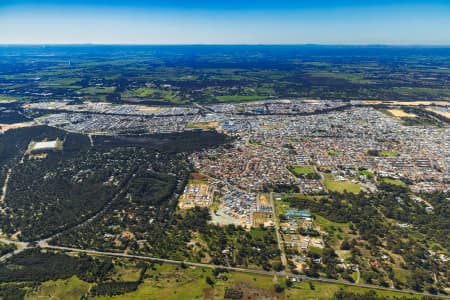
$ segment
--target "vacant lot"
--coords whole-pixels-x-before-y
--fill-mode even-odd
[[[331,192],[337,192],[342,193],[345,191],[347,192],[356,194],[360,192],[361,188],[359,184],[348,181],[338,181],[331,178],[333,177],[328,177],[324,180],[324,184],[327,190]]]
[[[299,176],[308,174],[312,174],[316,172],[314,170],[313,168],[308,166],[303,166],[295,165],[290,167],[289,166],[289,171],[295,175],[295,176]]]
[[[389,178],[383,178],[383,182],[388,184],[400,186],[405,187],[407,187],[407,184],[400,180],[393,179]]]
[[[270,196],[267,194],[259,194],[257,200],[257,205],[260,206],[271,206],[270,200]]]
[[[215,129],[219,127],[219,122],[198,122],[194,123],[188,123],[186,126],[186,128],[199,129]]]

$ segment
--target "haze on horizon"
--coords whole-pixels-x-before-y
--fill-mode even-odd
[[[348,0],[310,1],[241,1],[235,0],[217,1],[158,0],[154,1],[90,0],[41,0],[6,0],[0,2],[0,44],[208,44],[381,44],[404,45],[450,45],[450,2],[437,0],[423,1],[352,1]]]

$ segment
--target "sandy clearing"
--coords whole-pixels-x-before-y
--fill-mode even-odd
[[[389,112],[393,115],[398,118],[407,117],[417,117],[416,115],[411,113],[407,113],[404,111],[400,109],[389,109],[388,112]]]

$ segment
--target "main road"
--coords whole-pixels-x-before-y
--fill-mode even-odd
[[[59,246],[50,245],[46,245],[45,248],[63,251],[82,253],[93,255],[114,257],[136,259],[157,262],[181,265],[182,264],[195,267],[212,268],[212,269],[219,268],[225,269],[231,271],[272,276],[296,278],[298,280],[306,280],[343,285],[360,287],[378,290],[406,293],[424,296],[433,296],[448,299],[450,299],[450,296],[442,295],[433,295],[428,293],[413,291],[415,290],[400,290],[393,288],[379,286],[370,284],[350,283],[328,278],[318,277],[310,277],[305,275],[293,274],[284,272],[279,272],[245,268],[201,263],[160,258],[113,252],[108,252]]]
[[[189,266],[215,269],[216,268],[220,268],[232,271],[270,276],[286,277],[295,278],[299,281],[302,280],[307,280],[335,284],[360,287],[378,290],[406,293],[424,296],[433,296],[446,299],[450,299],[450,296],[442,295],[432,295],[428,293],[413,291],[415,290],[400,290],[392,288],[368,284],[354,283],[346,282],[328,278],[320,277],[308,277],[310,276],[281,272],[269,271],[257,269],[244,268],[193,262],[168,259],[138,255],[128,254],[117,252],[100,251],[88,249],[83,249],[52,245],[50,245],[46,242],[36,242],[41,248],[69,252],[83,253],[96,256],[104,256],[142,260],[180,265],[183,264]],[[0,242],[12,244],[16,244],[19,248],[15,251],[0,257],[0,263],[15,255],[27,249],[33,248],[32,244],[37,244],[35,243],[30,243],[14,241],[6,239],[0,239]]]

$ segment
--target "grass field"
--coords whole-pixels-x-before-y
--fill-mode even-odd
[[[384,151],[379,151],[379,155],[383,157],[394,157],[398,156],[398,153],[394,152],[396,151],[392,151],[382,150]]]
[[[237,95],[235,96],[219,96],[215,97],[217,101],[224,102],[237,101],[235,102],[244,101],[249,101],[266,99],[267,97],[268,96],[252,95]]]
[[[360,173],[358,174],[363,175],[369,178],[373,178],[374,177],[374,173],[368,170],[362,170],[358,172]]]
[[[332,149],[328,149],[330,150],[327,150],[327,153],[332,156],[335,156],[339,154],[336,150]]]
[[[303,166],[295,165],[288,168],[290,172],[294,174],[295,176],[299,176],[308,174],[312,174],[316,172],[314,170],[313,168],[308,166]]]
[[[263,275],[234,272],[222,273],[219,279],[215,277],[211,269],[190,267],[183,269],[179,266],[167,264],[157,265],[153,268],[148,269],[144,281],[136,291],[116,296],[106,296],[92,297],[88,299],[105,300],[147,300],[158,299],[170,300],[211,299],[224,299],[224,294],[227,287],[241,290],[244,294],[243,299],[324,299],[331,299],[335,293],[341,289],[355,293],[366,293],[370,289],[338,284],[304,281],[294,284],[293,288],[287,288],[281,293],[276,293],[274,289],[275,283],[285,287],[285,277],[275,277]],[[92,284],[83,281],[74,276],[68,279],[45,282],[33,292],[29,292],[25,299],[62,299],[66,300],[78,299],[87,293]],[[419,297],[400,292],[376,290],[376,295],[392,297],[407,297],[411,299],[418,299]],[[215,282],[212,286],[206,283],[206,277],[210,277]]]
[[[135,281],[139,280],[141,270],[142,269],[137,267],[128,265],[122,266],[115,265],[114,268],[114,272],[110,278],[114,281],[121,281],[126,282]]]
[[[129,100],[135,98],[149,99],[156,100],[160,99],[175,103],[183,103],[177,97],[177,92],[169,90],[160,89],[144,87],[139,88],[127,90],[122,93],[122,97],[126,100]]]
[[[285,210],[287,210],[296,209],[292,207],[288,204],[290,203],[284,200],[277,200],[279,201],[275,201],[275,210],[278,217],[280,214],[284,214]],[[323,196],[315,196],[300,194],[288,194],[289,197],[294,197],[300,199],[304,199],[314,201],[320,200]]]
[[[346,73],[338,72],[340,73],[334,72],[317,71],[313,71],[308,73],[313,77],[317,77],[321,78],[325,77],[326,78],[330,78],[346,80],[353,83],[360,83],[369,84],[374,83],[373,81],[365,79],[364,74]]]
[[[286,291],[286,299],[310,299],[325,300],[332,299],[334,294],[341,289],[351,292],[356,293],[363,294],[368,292],[368,289],[346,285],[326,283],[316,282],[312,282],[312,287],[315,289],[311,289],[309,281],[303,281],[296,284],[290,289]],[[413,296],[406,293],[390,291],[385,291],[377,290],[376,294],[380,296],[391,297],[406,297],[410,299],[421,299],[417,296]]]
[[[64,280],[48,281],[39,286],[38,290],[30,293],[25,297],[26,300],[43,299],[50,299],[79,300],[83,295],[87,293],[91,285],[88,283],[79,279],[75,276],[71,277],[71,278]]]
[[[326,176],[326,179],[324,180],[324,184],[327,190],[331,192],[337,192],[342,193],[345,191],[356,194],[360,193],[361,189],[361,187],[359,184],[353,183],[349,181],[339,181],[335,180],[330,176]]]
[[[116,88],[114,87],[88,87],[86,88],[80,89],[79,92],[92,95],[101,94],[109,94],[114,92]]]
[[[202,270],[201,268],[181,270],[176,270],[176,266],[164,265],[148,273],[154,277],[145,280],[143,284],[134,292],[112,297],[98,297],[92,298],[98,300],[105,300],[109,299],[113,300],[149,299],[179,300],[198,299],[224,299],[224,294],[226,287],[239,287],[248,297],[242,299],[300,299],[332,299],[334,294],[341,289],[355,293],[363,294],[369,291],[369,289],[345,285],[316,282],[303,281],[295,284],[292,288],[287,289],[282,293],[274,293],[274,284],[285,285],[284,278],[253,274],[239,273],[235,272],[225,273],[226,280],[218,279],[213,276],[211,270]],[[376,294],[381,296],[396,297],[407,297],[413,299],[419,298],[405,293],[376,290]],[[208,275],[215,283],[213,287],[207,285],[205,279]]]
[[[393,179],[389,178],[383,178],[383,182],[388,184],[400,186],[405,187],[407,187],[407,184],[400,180]]]
[[[124,300],[145,299],[149,300],[153,299],[157,300],[162,299],[166,300],[177,299],[183,300],[194,299],[203,299],[204,291],[210,286],[205,282],[205,277],[208,276],[212,277],[211,270],[207,269],[206,268],[204,273],[201,268],[189,268],[182,270],[181,269],[177,270],[177,266],[166,264],[157,267],[156,270],[148,270],[146,274],[150,276],[145,280],[136,291],[122,295],[110,297],[95,297],[91,299],[103,300],[110,299]]]
[[[349,227],[350,223],[339,223],[331,221],[319,215],[314,214],[314,223],[320,226],[321,230],[327,232],[329,236],[329,244],[336,247],[336,246],[340,245],[341,241],[346,238],[349,239],[353,237],[350,233]]]

